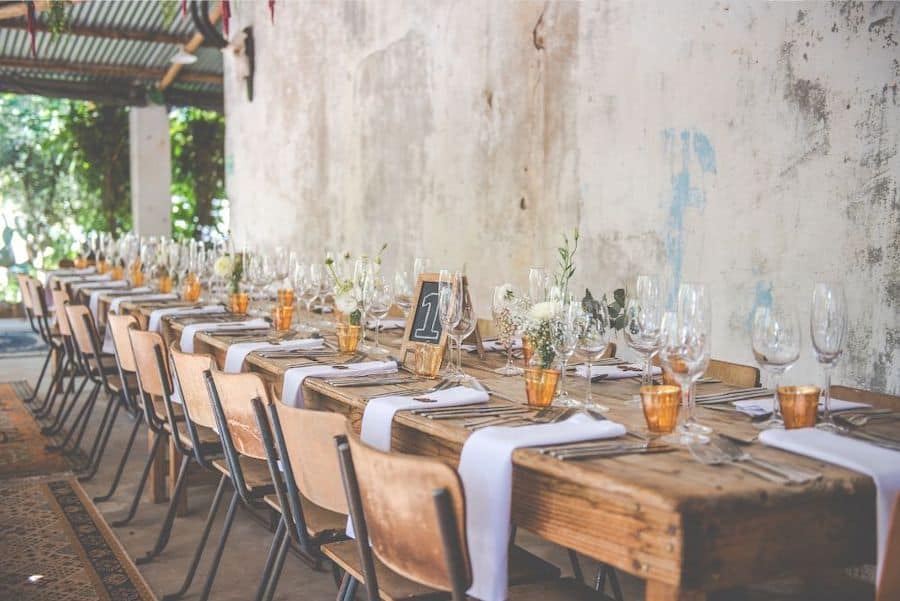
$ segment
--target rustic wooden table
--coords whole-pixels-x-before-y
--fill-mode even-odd
[[[687,451],[564,462],[525,448],[515,452],[512,515],[517,525],[545,538],[646,580],[648,601],[704,599],[707,592],[763,581],[785,575],[809,574],[835,567],[873,563],[875,551],[875,487],[870,477],[835,466],[754,444],[750,448],[755,455],[823,473],[822,479],[807,484],[786,486],[769,483],[730,466],[706,466],[695,461]],[[433,421],[400,411],[394,420],[393,447],[396,451],[440,457],[455,465],[468,432],[458,421]],[[336,388],[312,377],[305,382],[307,407],[344,413],[358,430],[367,398],[392,390],[392,386]],[[646,433],[642,410],[624,403],[638,391],[637,379],[594,383],[595,400],[611,407],[607,416],[637,433]],[[518,402],[526,401],[522,377],[501,377],[490,371],[503,363],[499,353],[489,353],[485,362],[464,353],[464,368],[492,390]],[[698,408],[699,418],[722,433],[749,440],[756,434],[750,419],[739,414]],[[244,366],[260,373],[278,395],[287,360],[272,360],[251,353]],[[230,338],[200,334],[195,338],[195,351],[213,354],[221,367]],[[178,319],[166,319],[163,327],[169,341],[184,328]],[[382,344],[399,349],[399,332],[382,333]],[[584,393],[584,379],[570,377],[569,384],[576,397]],[[701,394],[733,387],[726,383],[701,384]],[[149,308],[123,303],[125,310],[149,315]]]

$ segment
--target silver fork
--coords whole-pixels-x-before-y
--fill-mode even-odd
[[[735,461],[742,462],[748,462],[760,467],[781,475],[793,482],[798,483],[804,483],[822,478],[822,473],[810,472],[792,467],[774,463],[753,457],[750,453],[740,447],[732,441],[721,437],[717,437],[710,442]]]
[[[773,483],[784,484],[792,483],[789,479],[750,465],[744,462],[739,462],[732,459],[721,450],[709,444],[697,444],[695,443],[688,446],[690,452],[695,460],[706,465],[733,465],[746,472]]]

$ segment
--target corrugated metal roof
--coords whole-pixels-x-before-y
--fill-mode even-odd
[[[35,35],[37,58],[32,60],[29,34],[23,29],[24,17],[0,22],[0,90],[4,75],[15,77],[16,81],[33,80],[37,83],[51,81],[84,84],[95,82],[99,87],[108,82],[124,83],[145,87],[154,84],[171,65],[170,60],[196,31],[190,15],[182,16],[180,9],[170,24],[166,25],[161,2],[141,0],[90,0],[72,5],[69,20],[72,31],[55,36],[39,29]],[[170,88],[183,100],[192,94],[205,96],[201,104],[209,104],[216,95],[221,106],[222,55],[217,48],[202,47],[196,52],[197,62],[185,66]],[[116,34],[127,34],[131,38],[144,36],[164,39],[123,39]],[[38,13],[38,24],[47,25],[47,13]],[[219,77],[218,82],[207,81],[210,77],[201,77],[202,81],[192,80],[192,73],[195,79],[202,75]],[[84,30],[92,30],[92,35],[86,35]],[[84,72],[75,72],[79,66]]]

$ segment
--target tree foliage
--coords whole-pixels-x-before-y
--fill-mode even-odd
[[[219,113],[192,108],[187,108],[172,113],[170,119],[171,125],[173,180],[172,190],[175,203],[173,207],[173,235],[177,238],[192,238],[204,241],[223,233],[218,228],[221,210],[220,199],[224,198],[224,120]]]

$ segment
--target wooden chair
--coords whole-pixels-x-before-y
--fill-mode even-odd
[[[52,417],[52,407],[45,416],[52,419],[51,424],[42,428],[41,433],[48,436],[54,436],[62,430],[71,412],[89,380],[85,376],[69,402],[70,398],[75,388],[75,383],[79,376],[84,376],[86,372],[84,370],[79,356],[65,309],[69,302],[68,294],[60,289],[51,291],[56,309],[56,325],[63,347],[62,360],[61,387],[64,392],[58,406],[55,418]],[[65,384],[66,374],[69,374],[68,384]]]
[[[264,496],[274,493],[275,489],[266,461],[266,452],[261,433],[257,425],[251,401],[255,398],[267,395],[265,384],[257,374],[251,372],[228,374],[214,369],[204,373],[226,460],[213,460],[212,465],[222,473],[228,475],[234,488],[234,492],[226,516],[219,542],[200,599],[204,601],[208,599],[227,540],[238,504],[242,502],[247,507],[264,506]]]
[[[63,382],[67,374],[72,375],[70,368],[70,362],[71,356],[59,334],[58,327],[51,322],[51,314],[47,307],[44,288],[35,278],[29,278],[27,284],[31,299],[34,318],[38,325],[38,329],[42,339],[48,347],[48,359],[53,358],[53,375],[43,401],[39,406],[32,408],[32,412],[37,419],[45,419],[52,411],[56,400],[63,387]]]
[[[38,335],[42,335],[33,308],[33,294],[31,288],[31,282],[32,278],[26,274],[18,273],[16,275],[22,299],[23,309],[28,320],[30,328]],[[46,374],[51,360],[54,356],[52,347],[50,347],[45,358],[37,381],[30,395],[22,400],[27,406],[37,398],[38,392]]]
[[[221,442],[217,432],[217,425],[204,374],[215,366],[213,355],[184,353],[170,345],[169,350],[176,381],[183,404],[183,410],[186,418],[183,424],[179,424],[179,430],[185,430],[179,436],[190,440],[195,462],[205,469],[219,471],[212,463],[214,459],[218,459],[222,452]],[[163,600],[171,600],[181,598],[189,589],[206,546],[208,538],[225,490],[230,478],[228,474],[221,473],[216,491],[214,495],[200,539],[182,585],[178,591],[164,596]]]
[[[711,359],[704,375],[706,377],[718,379],[725,383],[742,387],[756,387],[760,386],[760,372],[757,367],[749,366],[715,359]]]
[[[33,332],[39,334],[39,331],[34,319],[32,299],[28,281],[30,276],[24,273],[16,272],[16,278],[19,288],[20,294],[22,298],[22,304],[23,312],[28,320],[29,321],[29,325]]]
[[[93,502],[103,502],[108,500],[114,495],[124,470],[138,432],[143,422],[141,418],[142,410],[138,403],[139,390],[137,383],[136,366],[129,335],[129,329],[137,327],[137,320],[131,315],[113,315],[107,324],[113,342],[114,354],[124,408],[134,418],[134,422],[129,437],[110,486],[107,492],[94,498]]]
[[[347,439],[337,441],[343,478],[356,538],[368,600],[389,599],[382,590],[381,579],[385,569],[434,592],[449,592],[453,601],[466,601],[466,591],[471,585],[471,572],[465,529],[465,499],[461,482],[454,468],[436,459],[378,451],[362,443],[355,434],[348,433]],[[510,586],[508,599],[515,601],[585,601],[598,599],[598,593],[571,578],[514,586]]]
[[[900,495],[897,495],[894,501],[889,529],[887,535],[887,544],[884,556],[884,562],[881,572],[881,576],[876,589],[876,601],[895,601],[900,598]]]
[[[831,388],[831,394],[832,398],[855,402],[859,402],[871,404],[875,407],[891,409],[896,411],[900,411],[900,396],[897,396],[839,385],[833,385]]]

